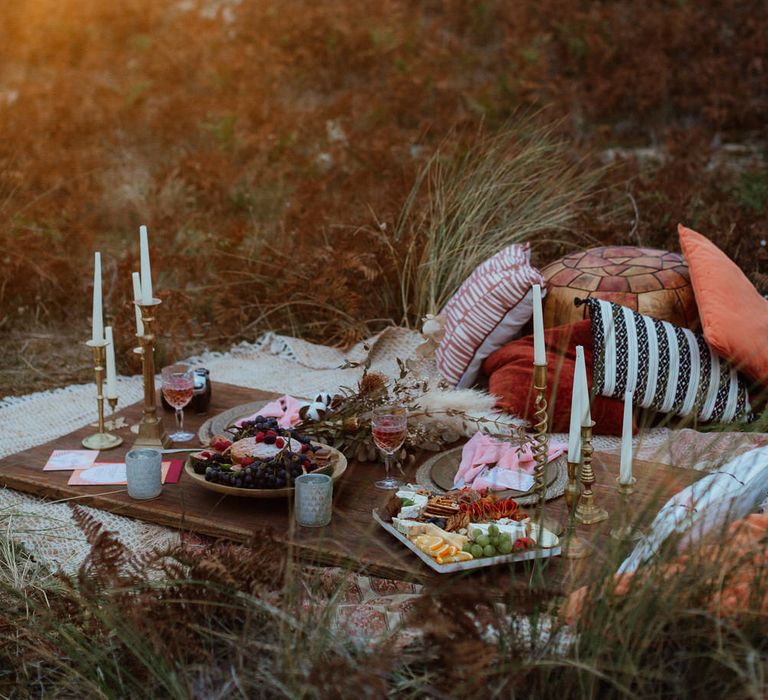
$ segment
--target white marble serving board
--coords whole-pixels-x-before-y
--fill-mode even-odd
[[[391,525],[383,521],[375,510],[371,512],[373,519],[383,528],[417,555],[425,564],[438,573],[452,573],[483,568],[500,564],[529,560],[537,558],[547,558],[560,555],[561,551],[560,546],[543,549],[534,549],[512,554],[493,557],[486,557],[465,562],[457,562],[442,564],[438,564],[435,559],[423,552],[406,537]]]

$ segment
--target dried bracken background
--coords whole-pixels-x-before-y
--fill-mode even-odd
[[[675,224],[681,220],[713,237],[741,265],[762,291],[767,291],[768,181],[764,125],[768,116],[768,10],[760,0],[682,2],[623,0],[616,2],[465,0],[348,2],[204,0],[17,0],[0,6],[0,339],[8,351],[0,375],[0,395],[89,378],[88,361],[77,342],[87,335],[92,251],[103,250],[107,311],[117,331],[121,369],[130,372],[130,271],[137,268],[137,225],[149,224],[158,288],[164,298],[165,357],[251,338],[271,327],[334,343],[346,343],[408,315],[399,292],[410,240],[393,236],[417,176],[439,149],[446,167],[488,138],[509,132],[522,113],[561,143],[558,157],[601,179],[570,224],[571,237],[539,230],[541,260],[559,254],[571,240],[626,241],[675,249]]]

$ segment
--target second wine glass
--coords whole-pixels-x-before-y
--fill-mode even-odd
[[[177,364],[163,368],[161,373],[162,379],[162,393],[167,402],[175,409],[177,429],[169,438],[175,442],[183,442],[191,440],[195,437],[194,433],[183,431],[183,409],[191,401],[194,391],[194,375],[191,367],[181,364]]]
[[[386,490],[392,490],[398,488],[402,483],[391,475],[391,468],[395,453],[403,446],[407,432],[407,407],[396,405],[389,405],[375,408],[372,415],[372,432],[375,444],[384,455],[385,461],[385,478],[374,483],[377,487]]]

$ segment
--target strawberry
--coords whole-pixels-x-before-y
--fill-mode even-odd
[[[232,441],[221,435],[217,435],[212,438],[210,442],[210,446],[215,450],[222,453],[231,447]]]
[[[285,447],[285,442],[283,438],[279,437],[278,437],[275,442],[276,447],[281,448]]]

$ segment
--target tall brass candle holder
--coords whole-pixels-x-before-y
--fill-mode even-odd
[[[576,507],[575,518],[577,522],[587,525],[598,523],[608,518],[608,512],[596,505],[592,486],[596,480],[592,466],[592,456],[593,452],[592,441],[592,430],[595,423],[592,420],[588,426],[582,426],[581,432],[582,454],[582,465],[581,474],[582,494]]]
[[[121,437],[107,432],[105,426],[103,385],[105,375],[106,341],[96,341],[90,340],[85,343],[92,349],[97,393],[98,417],[98,432],[88,436],[82,440],[82,444],[85,448],[95,450],[107,450],[119,446],[123,441]]]
[[[568,471],[568,483],[565,490],[565,497],[568,510],[566,531],[564,537],[564,543],[561,548],[561,555],[566,558],[577,559],[585,558],[591,554],[591,550],[585,540],[578,536],[575,531],[575,512],[581,496],[581,489],[578,480],[578,471],[579,463],[569,461],[567,465]]]
[[[149,304],[134,302],[140,308],[144,331],[144,335],[138,336],[141,346],[134,351],[140,354],[142,358],[144,389],[144,405],[142,418],[134,445],[161,448],[169,447],[170,441],[164,430],[161,418],[157,415],[157,406],[155,382],[154,353],[156,336],[154,331],[155,325],[155,310],[162,302],[158,299],[153,299]]]
[[[634,491],[635,477],[632,477],[631,482],[624,484],[617,479],[619,493],[621,504],[621,525],[612,529],[610,532],[612,538],[622,541],[636,541],[642,538],[644,533],[633,524],[633,516],[630,501],[630,496]]]
[[[547,384],[547,365],[534,364],[534,389],[535,393],[534,408],[534,424],[533,453],[535,463],[534,472],[534,490],[537,505],[536,526],[538,530],[544,528],[555,534],[559,534],[561,530],[560,523],[550,518],[545,515],[546,476],[546,467],[548,460],[548,421],[546,392]]]

